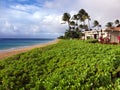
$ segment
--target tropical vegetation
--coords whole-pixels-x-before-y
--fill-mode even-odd
[[[49,46],[42,48],[37,48],[31,51],[24,53],[19,54],[1,61],[0,62],[0,90],[120,90],[120,50],[119,46],[115,45],[104,45],[96,43],[94,44],[87,41],[75,40],[63,40],[58,43],[54,45]]]
[[[94,29],[95,30],[102,30],[102,26],[99,22],[98,20],[94,20],[93,23],[92,27],[90,24],[91,18],[89,14],[88,14],[86,10],[82,9],[80,9],[76,15],[75,13],[72,17],[70,14],[70,13],[65,12],[62,17],[62,20],[65,22],[61,24],[66,24],[67,22],[68,26],[68,29],[65,31],[64,36],[60,36],[59,38],[68,38],[66,39],[75,38],[80,38],[85,35],[84,34],[83,32],[86,31]],[[107,24],[105,26],[109,28],[118,26],[119,24],[120,26],[120,23],[118,19],[117,19],[113,22],[107,22]]]
[[[106,25],[106,27],[110,27],[108,28],[113,27],[113,22],[108,22]]]
[[[90,17],[88,13],[83,9],[82,9],[80,10],[79,11],[79,12],[71,17],[72,16],[68,13],[67,12],[63,14],[62,19],[64,22],[68,24],[68,28],[65,33],[65,38],[80,38],[82,35],[83,37],[82,30],[86,30],[85,31],[90,29],[90,25],[89,20],[90,22]],[[88,20],[88,25],[86,24],[86,20]]]
[[[117,19],[113,22],[108,22],[106,25],[106,27],[111,28],[111,27],[115,27],[120,25],[120,21]]]

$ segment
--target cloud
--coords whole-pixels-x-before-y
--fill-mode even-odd
[[[5,0],[11,3],[8,4],[8,3],[4,1],[0,1],[0,13],[1,11],[0,20],[0,37],[38,37],[43,38],[47,37],[54,38],[60,35],[63,35],[67,27],[67,25],[61,25],[61,18],[63,13],[66,12],[70,13],[72,15],[77,13],[80,9],[84,8],[90,15],[92,19],[92,21],[94,20],[98,20],[103,26],[109,21],[113,21],[120,18],[120,11],[119,13],[120,4],[119,6],[120,1],[118,0],[76,0],[72,1],[74,0],[38,0]]]
[[[41,9],[40,7],[32,5],[19,5],[19,4],[14,6],[10,6],[10,8],[6,9],[7,8],[1,10],[2,13],[0,17],[0,21],[2,24],[0,27],[1,29],[1,33],[0,33],[2,37],[4,33],[5,36],[8,36],[6,35],[10,36],[10,34],[12,38],[14,36],[18,37],[22,36],[27,37],[25,36],[31,37],[29,36],[34,37],[39,37],[44,38],[49,37],[54,38],[59,35],[59,33],[63,32],[62,30],[65,30],[62,28],[63,29],[59,31],[59,30],[61,27],[61,25],[59,21],[60,21],[61,17],[60,15],[47,12],[46,9]],[[30,11],[32,12],[29,12]],[[10,32],[12,33],[9,33]]]
[[[92,20],[96,20],[96,19],[102,23],[103,25],[107,24],[105,23],[109,21],[114,21],[115,19],[119,19],[120,17],[120,11],[119,13],[120,4],[119,6],[120,2],[119,0],[75,0],[73,3],[73,0],[64,0],[64,2],[61,0],[55,0],[53,1],[46,1],[45,6],[47,8],[53,8],[51,9],[60,8],[58,9],[60,13],[61,12],[75,12],[77,13],[80,9],[84,8],[90,15],[92,19]]]
[[[87,0],[82,0],[81,4],[82,2],[82,7],[88,10],[91,15],[93,19],[97,19],[102,23],[104,24],[109,21],[114,21],[115,19],[119,19],[120,17],[120,11],[119,13],[120,4],[119,6],[120,2],[119,0],[98,0],[100,1],[96,0],[91,0],[93,1]]]

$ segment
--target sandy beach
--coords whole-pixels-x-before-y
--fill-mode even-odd
[[[42,44],[39,44],[35,45],[22,48],[14,49],[15,50],[10,50],[2,52],[0,52],[0,60],[1,60],[7,57],[18,54],[31,50],[35,48],[39,48],[44,47],[50,45],[55,44],[59,42],[59,39],[46,43]]]

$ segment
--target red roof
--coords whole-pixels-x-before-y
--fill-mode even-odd
[[[112,28],[108,28],[104,31],[120,31],[120,27],[110,27]]]

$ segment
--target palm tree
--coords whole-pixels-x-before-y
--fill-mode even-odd
[[[90,17],[87,12],[83,9],[81,9],[78,13],[79,20],[82,22],[83,22],[84,26],[87,26],[85,24],[85,20],[88,19],[90,20]],[[87,27],[86,29],[88,29]]]
[[[68,25],[69,29],[68,29],[70,32],[70,21],[71,15],[68,13],[64,13],[62,17],[62,20],[68,23]]]
[[[78,13],[79,20],[85,24],[86,15],[86,11],[83,9],[81,9]]]
[[[93,23],[94,27],[98,27],[98,31],[99,29],[99,22],[96,20],[95,19]]]
[[[80,29],[83,29],[84,26],[81,24],[79,26]]]
[[[117,20],[114,21],[116,22],[114,22],[116,26],[120,24],[120,22],[117,18]]]
[[[78,21],[79,19],[77,14],[76,14],[74,15],[73,15],[72,19],[76,21],[75,23],[77,27],[78,25]]]
[[[75,30],[75,27],[76,25],[74,21],[70,21],[69,23],[73,30]]]
[[[91,19],[89,15],[88,14],[87,20],[88,18],[88,28],[90,31],[90,23]]]
[[[108,22],[106,25],[106,27],[110,28],[113,27],[113,22]]]
[[[94,26],[92,27],[97,27],[97,32],[99,38],[99,31],[98,31],[100,26],[98,21],[96,20],[94,20],[93,24]],[[96,36],[95,37],[96,39]]]

